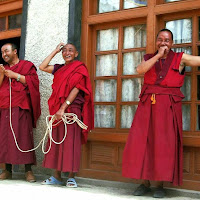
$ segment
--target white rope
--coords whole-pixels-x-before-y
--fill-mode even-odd
[[[81,128],[87,130],[88,127],[80,120],[78,118],[76,114],[72,113],[64,113],[64,116],[63,114],[62,119],[55,124],[53,124],[56,119],[55,115],[48,115],[46,118],[46,122],[47,128],[45,134],[43,138],[35,148],[28,150],[23,150],[19,147],[14,130],[12,124],[12,111],[11,107],[12,103],[11,98],[11,80],[9,77],[10,91],[10,126],[13,136],[17,149],[21,152],[25,153],[33,151],[39,148],[39,147],[42,143],[42,151],[45,155],[46,154],[50,151],[52,143],[59,144],[63,143],[67,135],[67,124],[72,124],[76,122]],[[63,122],[64,124],[65,129],[65,133],[63,138],[60,142],[56,142],[53,138],[52,133],[53,126],[55,126],[59,124],[59,123]],[[47,151],[43,150],[45,149],[45,140],[47,136],[48,135],[49,135],[50,143],[49,142],[49,147]]]

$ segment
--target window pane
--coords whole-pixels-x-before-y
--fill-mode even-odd
[[[145,47],[146,47],[146,26],[144,23],[143,25],[139,25],[127,27],[124,27],[124,49],[130,48]]]
[[[4,18],[0,18],[0,31],[2,31],[6,30],[6,17],[2,17]]]
[[[13,15],[8,17],[9,25],[9,29],[12,29],[21,28],[21,26],[22,14],[16,14],[18,15]]]
[[[98,102],[115,102],[116,100],[116,89],[117,84],[116,80],[112,79],[110,80],[96,80],[95,85],[96,83],[95,88],[95,101]]]
[[[129,75],[136,74],[136,67],[137,67],[139,63],[141,63],[142,60],[145,53],[146,52],[142,51],[140,52],[136,52],[124,53],[123,56],[123,75]]]
[[[95,105],[95,127],[110,128],[114,128],[115,126],[116,110],[115,106],[105,105]]]
[[[184,97],[185,95],[184,101],[190,101],[191,99],[191,77],[189,76],[185,76],[184,84],[181,88],[182,93],[183,91]]]
[[[187,131],[190,130],[190,105],[182,105],[182,114],[183,126],[183,130]]]
[[[134,101],[139,101],[139,95],[141,91],[142,81],[142,79],[140,78],[136,78],[132,79],[123,79],[122,82],[122,100],[123,102]]]
[[[200,16],[199,19],[199,28],[198,26],[199,32],[198,31],[199,34],[199,41],[200,39]]]
[[[173,40],[175,44],[185,43],[189,43],[192,42],[192,23],[191,19],[184,19],[180,20],[170,21],[166,23],[166,28],[172,31],[174,38]]]
[[[132,124],[133,118],[135,114],[137,107],[137,105],[133,105],[131,106],[127,105],[123,105],[121,108],[121,128],[130,128]]]
[[[197,122],[196,129],[199,130],[200,130],[200,105],[197,105]]]
[[[192,55],[192,48],[190,47],[184,47],[182,48],[173,48],[171,49],[175,52],[183,52],[187,54]],[[191,71],[191,67],[188,67],[188,65],[185,69],[185,71],[190,72]]]
[[[197,100],[200,100],[200,75],[197,75]]]
[[[96,56],[96,76],[116,76],[117,74],[118,59],[117,54],[109,54],[111,55],[106,55]]]
[[[119,6],[120,0],[99,0],[98,5],[98,13],[101,13],[114,11],[119,10]]]
[[[147,6],[147,0],[124,0],[124,9],[132,8],[144,6]]]
[[[119,49],[118,48],[118,29],[108,29],[106,30],[102,30],[98,31],[97,36],[97,51],[115,50]]]

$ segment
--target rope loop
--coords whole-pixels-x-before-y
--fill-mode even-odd
[[[46,118],[46,122],[47,128],[45,133],[44,136],[36,147],[32,149],[28,150],[23,150],[19,147],[14,130],[12,124],[12,109],[11,104],[12,106],[11,97],[12,99],[11,92],[11,80],[9,77],[10,91],[10,105],[9,109],[10,117],[10,126],[13,136],[17,149],[21,152],[25,153],[29,152],[34,151],[39,148],[39,147],[42,143],[42,151],[45,155],[46,154],[50,151],[52,144],[52,142],[59,145],[63,143],[67,135],[67,124],[72,124],[76,122],[81,128],[87,130],[88,127],[80,120],[79,120],[77,115],[73,113],[64,113],[64,114],[60,120],[54,124],[54,121],[56,121],[56,119],[55,115],[48,115]],[[55,141],[53,138],[52,133],[53,127],[54,127],[61,123],[62,121],[64,124],[65,129],[65,133],[63,139],[59,142]],[[48,134],[49,138],[49,147],[47,151],[45,151],[45,141]]]

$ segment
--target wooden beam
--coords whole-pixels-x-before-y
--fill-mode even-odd
[[[0,40],[11,38],[18,37],[22,36],[21,35],[21,29],[17,29],[13,30],[9,30],[4,32],[5,31],[1,32],[0,33]]]
[[[194,1],[181,1],[170,3],[163,4],[157,5],[155,6],[154,10],[154,14],[157,15],[167,14],[171,13],[187,11],[192,10],[199,9],[200,7],[200,1],[198,0]]]
[[[22,9],[23,5],[23,0],[19,0],[17,1],[13,1],[1,2],[0,5],[0,13],[8,12],[13,10]]]
[[[143,7],[141,8],[137,8],[120,11],[117,11],[108,13],[104,13],[96,15],[91,15],[87,18],[87,22],[89,25],[96,24],[106,23],[107,22],[120,21],[129,19],[138,18],[146,17],[148,13],[148,11],[147,7]]]

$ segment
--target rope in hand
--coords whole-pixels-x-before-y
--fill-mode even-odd
[[[42,151],[45,155],[46,154],[50,151],[52,143],[52,142],[56,144],[61,144],[65,139],[67,135],[67,124],[72,124],[76,122],[81,128],[87,130],[88,127],[80,120],[78,118],[76,114],[72,113],[64,113],[64,114],[60,120],[55,124],[53,124],[56,119],[55,115],[48,115],[46,118],[46,120],[47,128],[44,136],[37,146],[35,148],[28,150],[23,150],[19,147],[14,130],[12,124],[12,111],[11,107],[12,103],[11,98],[11,80],[9,77],[10,93],[10,106],[9,110],[10,116],[10,126],[13,136],[17,149],[21,152],[25,153],[33,151],[39,148],[39,147],[42,143]],[[53,138],[52,133],[53,126],[55,126],[59,124],[59,123],[63,122],[65,127],[65,133],[63,138],[60,142],[56,142]],[[48,135],[49,135],[50,143],[49,142],[49,147],[47,151],[43,150],[45,149],[45,140],[47,136]]]

